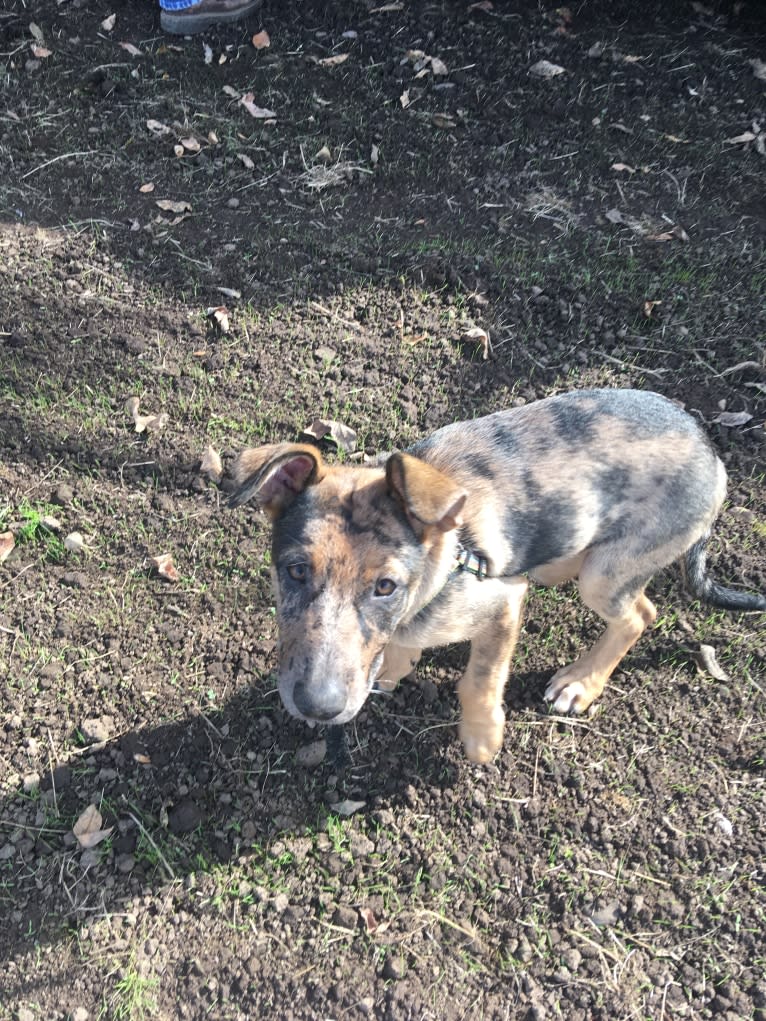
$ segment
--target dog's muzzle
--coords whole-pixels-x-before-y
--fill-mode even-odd
[[[345,710],[346,706],[347,694],[345,688],[339,683],[327,682],[321,685],[311,685],[297,682],[293,690],[293,701],[300,714],[309,720],[314,720],[318,722],[327,722],[333,720]]]

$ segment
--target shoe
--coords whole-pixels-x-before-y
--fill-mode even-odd
[[[264,0],[201,0],[193,6],[177,10],[162,10],[160,20],[162,30],[177,35],[188,35],[200,33],[217,24],[236,22],[259,8]]]

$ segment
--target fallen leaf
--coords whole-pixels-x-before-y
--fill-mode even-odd
[[[212,48],[209,44],[205,43],[203,46],[203,60],[205,65],[209,65],[212,64],[214,54]]]
[[[267,32],[264,30],[253,35],[252,40],[252,44],[256,50],[264,49],[270,47],[270,38]]]
[[[355,801],[346,799],[330,806],[331,810],[339,815],[346,816],[350,816],[362,808],[366,805],[366,801]]]
[[[115,26],[117,14],[113,13],[102,21],[100,24],[101,29],[106,32],[111,32]]]
[[[729,677],[717,662],[715,648],[705,644],[701,644],[698,651],[691,653],[699,673],[706,673],[718,681],[728,681]]]
[[[473,342],[481,345],[483,352],[483,359],[487,361],[491,347],[489,333],[480,327],[472,327],[464,332],[461,339]]]
[[[405,109],[410,106],[409,90],[406,90],[400,95],[399,100],[400,104],[404,110]]]
[[[8,557],[15,547],[15,539],[13,533],[9,531],[0,533],[0,563],[3,563]]]
[[[141,185],[138,189],[140,193],[146,194],[150,193],[154,191],[155,187],[154,183],[148,182]]]
[[[201,144],[194,136],[179,139],[183,149],[193,153],[197,153],[201,151]]]
[[[252,116],[257,119],[275,119],[278,114],[266,108],[261,108],[254,103],[254,94],[250,92],[241,97],[239,101],[250,114]]]
[[[242,296],[241,291],[235,289],[222,286],[219,286],[215,289],[220,293],[221,293],[227,297],[239,300]]]
[[[46,528],[52,531],[60,531],[62,527],[61,521],[52,515],[44,515],[41,519],[41,524]]]
[[[304,429],[303,433],[318,440],[329,439],[345,452],[350,453],[356,449],[357,434],[353,429],[335,420],[324,420],[317,418],[310,425]]]
[[[174,150],[175,157],[184,157],[185,151],[181,144],[177,144],[173,146]]]
[[[757,58],[755,58],[748,61],[753,69],[753,73],[756,78],[766,81],[766,62],[765,62]]]
[[[371,908],[367,907],[363,907],[359,909],[359,913],[364,923],[366,932],[370,935],[379,928],[380,924],[376,918]]]
[[[751,142],[755,140],[757,136],[751,131],[746,131],[739,135],[724,140],[724,143],[732,145],[743,144]]]
[[[91,803],[82,813],[73,826],[73,833],[82,848],[87,849],[95,847],[111,834],[113,827],[102,829],[103,819],[101,814],[95,805]]]
[[[176,213],[192,212],[192,208],[191,204],[185,201],[165,200],[156,200],[157,207],[164,211]]]
[[[565,69],[561,66],[550,62],[546,60],[541,60],[533,64],[529,69],[529,73],[537,77],[548,79],[555,77],[565,72]]]
[[[134,761],[138,763],[144,765],[151,765],[151,758],[147,754],[139,752],[134,752],[133,757]]]
[[[63,542],[66,549],[71,552],[84,552],[89,548],[80,532],[72,532],[64,538]]]
[[[230,326],[228,309],[224,306],[219,306],[215,307],[207,307],[206,312],[207,316],[212,318],[222,333],[228,333]]]
[[[431,120],[434,126],[443,130],[450,130],[456,127],[456,122],[454,118],[447,114],[437,112],[432,114]]]
[[[634,168],[624,163],[619,162],[611,165],[611,169],[618,171],[624,171],[633,174],[636,172]]]
[[[448,70],[446,64],[439,58],[431,57],[431,70],[435,76],[444,76],[448,74]]]
[[[129,42],[120,42],[118,45],[131,55],[135,57],[139,57],[143,55],[141,50],[139,49],[133,44]]]
[[[377,144],[373,144],[371,148],[370,157],[370,162],[372,166],[377,166],[379,159],[379,148]]]
[[[314,160],[320,162],[327,164],[332,162],[332,155],[329,146],[325,145],[314,155]]]
[[[158,574],[169,581],[174,582],[178,581],[180,577],[179,573],[173,562],[172,554],[167,553],[151,557],[151,563],[156,569]]]
[[[662,300],[645,300],[643,304],[643,314],[645,318],[651,318],[653,313],[654,308],[662,304]]]
[[[218,145],[219,139],[215,131],[211,131],[208,133],[207,138],[208,142],[212,145]]]
[[[733,836],[733,825],[731,821],[720,812],[717,812],[713,817],[715,821],[717,828],[728,837]]]
[[[171,133],[170,127],[154,119],[148,119],[146,125],[148,130],[159,137],[167,135]]]
[[[207,476],[212,482],[219,483],[223,475],[223,466],[221,458],[218,452],[209,444],[202,455],[200,466],[200,473]]]
[[[130,396],[125,403],[125,411],[134,419],[138,413],[138,409],[140,405],[140,399],[136,396]]]
[[[340,53],[342,54],[337,54],[324,58],[318,59],[316,62],[318,66],[336,66],[342,64],[349,58],[350,54],[348,53]]]
[[[32,44],[31,48],[33,55],[38,59],[43,59],[48,57],[52,55],[53,51],[43,46],[33,45]]]
[[[404,9],[404,3],[400,2],[391,2],[373,9],[369,12],[370,14],[390,12],[400,11],[400,10]]]
[[[689,144],[688,140],[684,139],[673,134],[664,134],[663,136],[665,139],[674,143],[683,144]]]
[[[249,170],[254,170],[255,166],[254,162],[251,157],[244,153],[237,153],[237,157],[245,168]]]
[[[144,416],[139,414],[140,399],[136,396],[132,396],[127,399],[125,405],[126,413],[133,418],[136,433],[141,433],[147,431],[153,431],[157,432],[164,428],[169,420],[167,413],[161,413],[157,415],[152,414]]]
[[[752,420],[753,415],[745,411],[737,412],[732,412],[724,411],[711,420],[714,424],[720,424],[725,427],[734,428],[745,425]]]
[[[40,45],[44,43],[44,35],[42,31],[36,23],[32,22],[29,25],[29,29],[30,33]]]

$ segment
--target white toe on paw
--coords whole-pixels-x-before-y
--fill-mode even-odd
[[[563,714],[580,711],[577,705],[578,700],[582,700],[586,694],[585,686],[581,682],[573,681],[563,688],[553,702],[553,708],[558,712]]]

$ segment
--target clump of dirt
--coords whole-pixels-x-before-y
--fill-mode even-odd
[[[0,570],[0,773],[1,1018],[497,1018],[760,1017],[766,1009],[760,954],[763,923],[763,621],[690,606],[673,571],[652,584],[661,619],[621,667],[592,718],[551,717],[541,699],[547,678],[599,633],[571,587],[533,592],[506,700],[509,721],[503,751],[491,767],[471,767],[457,742],[455,685],[466,649],[429,652],[412,683],[370,699],[349,730],[352,764],[339,772],[323,757],[322,736],[286,716],[274,686],[275,642],[266,523],[251,509],[231,513],[212,449],[225,469],[244,445],[296,438],[318,418],[354,429],[356,454],[403,447],[441,425],[573,387],[608,385],[655,389],[681,402],[704,423],[730,471],[730,501],[715,534],[710,566],[725,582],[766,591],[764,468],[766,269],[764,18],[760,5],[594,3],[570,8],[451,0],[441,4],[273,2],[245,23],[188,40],[161,35],[154,3],[8,2],[0,18],[4,73],[0,197],[0,532],[14,535]],[[91,804],[96,815],[85,847],[72,828]],[[717,679],[698,657],[700,643],[714,646]]]

